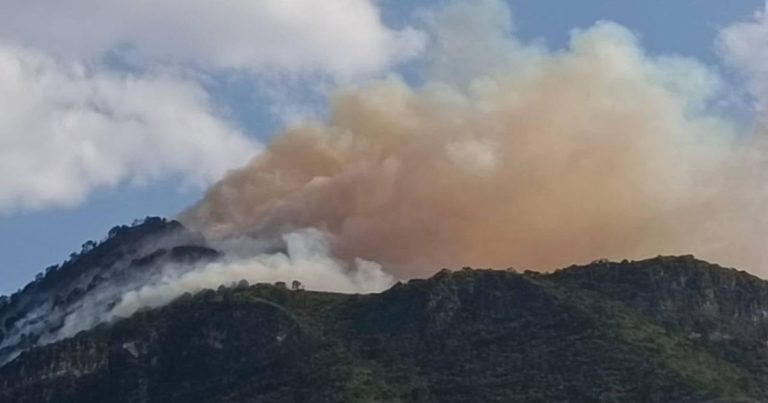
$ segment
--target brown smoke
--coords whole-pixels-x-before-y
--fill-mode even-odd
[[[694,61],[678,58],[652,58],[642,53],[630,32],[604,22],[588,30],[575,33],[569,51],[553,53],[533,47],[511,46],[490,68],[472,67],[478,73],[463,82],[441,76],[415,89],[394,78],[343,91],[334,97],[328,123],[312,123],[280,133],[266,150],[245,167],[228,175],[209,190],[204,199],[181,216],[184,222],[214,237],[250,236],[272,238],[292,230],[311,227],[329,234],[336,256],[350,260],[357,257],[378,262],[400,278],[427,274],[443,266],[528,267],[545,270],[599,258],[620,259],[686,253],[759,272],[768,260],[764,245],[768,228],[762,213],[765,205],[764,148],[754,134],[738,132],[734,123],[705,113],[707,101],[717,92],[718,78]]]

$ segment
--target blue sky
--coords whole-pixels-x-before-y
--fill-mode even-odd
[[[276,64],[260,71],[269,60],[243,50],[238,42],[232,46],[234,57],[227,54],[216,60],[206,60],[208,48],[174,53],[159,45],[146,46],[146,54],[135,55],[129,42],[128,51],[120,51],[118,56],[127,65],[114,67],[93,60],[105,60],[104,49],[120,48],[123,33],[107,30],[90,33],[78,32],[77,24],[60,24],[72,40],[58,39],[50,46],[46,45],[51,28],[45,21],[76,20],[84,17],[52,5],[44,17],[24,26],[7,24],[0,31],[0,43],[8,48],[9,57],[16,57],[16,51],[24,53],[19,59],[49,67],[59,79],[79,82],[74,88],[83,88],[83,81],[103,74],[104,82],[125,80],[121,75],[135,68],[141,81],[146,71],[152,71],[148,86],[136,89],[137,96],[163,97],[183,115],[200,114],[199,124],[209,127],[216,144],[232,144],[213,151],[227,160],[232,151],[248,148],[238,141],[264,142],[285,123],[305,113],[321,113],[323,94],[339,82],[351,82],[396,71],[413,81],[417,80],[418,48],[406,39],[394,44],[404,56],[393,56],[387,61],[348,60],[346,66],[358,66],[359,71],[350,72],[337,64],[319,59],[286,58],[275,52]],[[87,240],[98,240],[114,225],[129,223],[134,219],[149,215],[172,216],[199,198],[206,184],[229,167],[218,159],[192,175],[185,172],[208,152],[189,145],[188,154],[177,163],[144,169],[145,161],[131,157],[115,169],[115,175],[85,183],[89,190],[79,194],[36,195],[11,200],[4,210],[0,210],[0,293],[9,293],[22,286],[45,267],[60,262]],[[516,34],[525,40],[540,39],[553,49],[565,46],[573,28],[588,27],[600,20],[611,20],[627,27],[639,36],[645,49],[652,53],[673,53],[694,57],[721,70],[726,77],[731,77],[730,67],[725,66],[714,45],[719,30],[737,21],[748,19],[764,5],[761,1],[743,0],[722,1],[710,0],[645,1],[585,0],[574,2],[558,0],[510,1]],[[379,30],[390,28],[402,34],[407,26],[419,28],[418,10],[429,10],[441,3],[383,0],[370,5],[379,8],[383,19]],[[83,35],[101,34],[118,38],[105,44],[95,41],[91,49],[72,45]],[[35,14],[17,1],[10,1],[0,12],[10,18]],[[0,122],[0,141],[26,136],[25,126],[3,126]],[[167,127],[164,116],[155,116],[149,111],[145,120],[158,122],[158,128],[149,128],[143,141],[153,141],[153,135]],[[217,41],[236,41],[228,36],[196,28],[188,31],[211,39],[213,47]],[[92,69],[92,73],[76,80],[67,65],[77,63]],[[365,41],[347,44],[344,52],[356,54],[370,45]],[[8,163],[0,175],[23,178],[25,173],[12,170],[15,165]],[[275,78],[272,69],[294,69],[291,79]],[[96,15],[107,25],[119,14],[120,6],[116,12]],[[125,37],[141,45],[142,37],[130,31]],[[173,147],[156,152],[162,158],[174,152]],[[195,91],[207,94],[207,102],[200,102]],[[169,88],[168,92],[153,95],[156,87]],[[117,93],[115,99],[130,99],[131,94]],[[17,100],[5,96],[0,102],[9,105]],[[106,125],[109,130],[130,130],[122,126]],[[380,43],[377,32],[371,32],[372,43]],[[232,163],[245,161],[247,156],[238,154]],[[107,102],[119,103],[105,90]],[[8,114],[21,113],[19,109],[4,108]],[[140,146],[130,145],[137,153],[145,152]],[[168,95],[171,90],[177,90],[184,95]],[[41,96],[59,96],[43,91]],[[96,91],[87,86],[87,94]],[[0,158],[11,158],[1,152]],[[274,50],[265,47],[265,54]]]

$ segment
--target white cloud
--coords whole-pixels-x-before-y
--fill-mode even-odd
[[[80,0],[63,2],[55,0],[0,0],[0,207],[0,213],[79,204],[95,189],[129,182],[146,182],[172,178],[205,185],[252,157],[258,147],[217,113],[208,95],[196,79],[180,78],[179,71],[202,73],[199,77],[214,78],[221,72],[243,73],[255,82],[298,82],[308,78],[320,84],[359,79],[388,70],[393,64],[419,53],[424,45],[423,34],[412,29],[393,30],[383,24],[375,0],[231,0],[212,2],[205,0]],[[135,68],[136,74],[119,73],[110,63],[113,59]],[[279,109],[292,116],[304,110],[292,104]],[[268,97],[275,102],[295,98],[283,95]]]
[[[236,129],[215,115],[206,93],[195,83],[167,76],[131,76],[90,68],[78,63],[64,63],[32,50],[0,42],[0,176],[0,212],[70,205],[80,202],[95,188],[115,186],[124,182],[144,182],[177,177],[188,183],[203,185],[217,178],[229,169],[241,165],[257,151],[257,146]]]
[[[768,5],[765,9],[756,11],[750,19],[733,23],[720,30],[717,42],[717,49],[726,62],[742,73],[747,81],[747,90],[757,99],[759,108],[764,109],[768,106]]]
[[[349,78],[381,71],[397,61],[419,52],[423,45],[422,35],[413,29],[393,30],[383,24],[373,0],[232,0],[213,2],[206,0],[83,0],[62,2],[57,0],[7,0],[0,3],[0,36],[31,46],[69,57],[94,58],[119,48],[141,58],[164,63],[178,63],[208,69],[234,69],[256,72],[278,71],[282,73],[323,73],[339,78]]]

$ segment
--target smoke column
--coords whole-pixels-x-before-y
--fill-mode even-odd
[[[216,240],[242,236],[269,241],[292,231],[311,227],[327,235],[334,256],[347,261],[359,258],[376,262],[399,279],[426,275],[444,266],[521,267],[547,270],[599,258],[628,259],[667,254],[689,254],[763,274],[768,254],[763,244],[768,228],[763,212],[766,203],[764,134],[710,112],[722,86],[717,74],[694,60],[674,56],[652,57],[645,54],[630,31],[611,23],[599,23],[587,30],[575,31],[568,49],[556,52],[521,43],[510,34],[508,11],[500,2],[482,1],[472,6],[456,4],[428,18],[435,34],[424,83],[415,88],[396,78],[345,89],[333,96],[329,121],[304,124],[277,135],[267,149],[243,168],[229,174],[207,192],[203,200],[180,216],[184,223]]]

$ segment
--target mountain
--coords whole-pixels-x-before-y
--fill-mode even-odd
[[[214,259],[220,254],[208,246],[201,235],[186,230],[180,223],[157,217],[148,217],[129,226],[117,226],[110,230],[105,240],[99,243],[90,240],[84,244],[81,252],[72,254],[63,264],[49,267],[23,289],[9,297],[0,297],[0,366],[15,357],[20,351],[73,335],[94,325],[91,320],[102,318],[121,296],[121,290],[132,284],[144,283],[161,274],[156,268],[175,263],[177,267],[185,267],[185,263],[199,262]]]
[[[122,228],[102,243],[87,250],[47,276],[30,285],[0,308],[7,349],[15,347],[6,340],[18,327],[18,317],[36,317],[41,324],[32,336],[16,337],[28,344],[18,356],[0,367],[0,403],[67,402],[562,402],[608,401],[691,402],[768,402],[768,283],[744,272],[723,268],[688,256],[617,262],[601,261],[548,273],[481,270],[441,271],[431,278],[400,283],[381,294],[353,295],[288,289],[284,284],[241,284],[186,295],[161,308],[141,311],[128,318],[112,321],[55,342],[41,342],[61,325],[42,310],[65,311],[75,305],[62,295],[81,289],[71,300],[80,302],[106,282],[100,279],[89,291],[88,285],[98,278],[120,279],[140,275],[149,259],[213,259],[218,252],[174,221],[152,220],[133,227]],[[49,297],[62,302],[40,302]]]

